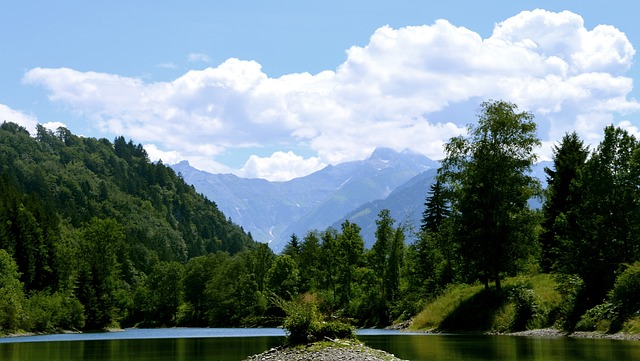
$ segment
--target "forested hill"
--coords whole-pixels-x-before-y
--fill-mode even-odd
[[[26,292],[51,294],[76,290],[77,297],[86,309],[96,294],[82,294],[82,292],[100,292],[89,287],[104,287],[84,278],[105,272],[116,277],[105,281],[113,283],[116,290],[131,287],[162,261],[176,261],[183,264],[189,259],[219,251],[234,254],[254,246],[254,241],[242,228],[228,220],[212,201],[199,194],[171,169],[160,163],[151,163],[143,147],[119,137],[113,140],[78,137],[63,127],[53,132],[39,125],[34,138],[25,128],[5,121],[0,127],[0,260],[3,254],[13,257]],[[5,259],[4,269],[0,262],[0,276],[6,276],[11,262]],[[100,326],[100,320],[88,318],[87,325]],[[113,273],[108,269],[113,260]]]

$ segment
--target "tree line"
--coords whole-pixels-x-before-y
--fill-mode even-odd
[[[612,311],[622,319],[640,309],[639,286],[640,228],[640,142],[623,128],[605,127],[603,141],[591,151],[575,133],[567,133],[553,149],[553,167],[546,168],[547,188],[530,175],[539,141],[533,115],[506,101],[491,101],[481,104],[477,123],[469,125],[468,135],[452,138],[446,145],[442,165],[425,198],[425,208],[419,229],[395,220],[387,209],[378,213],[374,245],[366,250],[357,224],[345,221],[339,229],[312,230],[301,236],[293,234],[282,253],[276,256],[266,244],[258,243],[218,211],[214,203],[200,195],[162,162],[150,163],[143,148],[118,136],[113,142],[75,136],[62,127],[54,133],[39,126],[35,138],[12,122],[0,126],[0,186],[4,191],[0,196],[0,332],[23,330],[88,329],[135,326],[202,326],[219,327],[280,325],[283,319],[282,302],[309,302],[325,316],[360,326],[384,326],[409,319],[450,285],[480,283],[500,293],[504,277],[524,274],[553,273],[569,303],[557,314],[564,327],[571,330],[585,313]],[[533,209],[528,202],[536,197],[542,200],[542,209]]]

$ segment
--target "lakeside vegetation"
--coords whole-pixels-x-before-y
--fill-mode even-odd
[[[604,139],[596,149],[589,150],[574,132],[566,135],[554,148],[553,168],[546,169],[548,186],[545,191],[528,172],[536,160],[534,150],[539,144],[532,115],[505,101],[483,102],[476,125],[470,125],[468,137],[451,138],[436,181],[428,191],[420,227],[396,221],[387,209],[378,213],[374,246],[365,250],[359,226],[346,220],[339,229],[311,230],[300,238],[293,234],[281,255],[274,254],[267,245],[256,241],[162,162],[152,163],[142,147],[120,137],[113,140],[78,137],[62,127],[54,132],[39,126],[34,137],[17,124],[4,122],[0,127],[0,253],[0,334],[19,332],[52,332],[56,330],[93,330],[114,327],[159,327],[182,326],[223,327],[283,325],[289,330],[292,343],[337,336],[349,338],[351,326],[382,327],[397,323],[410,324],[413,329],[508,332],[551,326],[568,331],[585,330],[639,332],[640,323],[640,143],[627,131],[611,126],[604,129]],[[530,209],[528,202],[534,196],[543,200],[542,210]]]

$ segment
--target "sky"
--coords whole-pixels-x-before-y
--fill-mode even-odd
[[[612,124],[640,137],[640,66],[635,62],[640,36],[634,1],[426,1],[422,0],[368,1],[239,0],[229,1],[37,1],[4,1],[0,6],[0,119],[24,125],[33,135],[37,123],[54,130],[63,125],[76,135],[112,139],[121,135],[144,146],[152,160],[172,164],[186,160],[194,167],[213,173],[232,173],[242,177],[284,181],[312,173],[330,164],[367,158],[377,146],[417,152],[437,160],[444,156],[443,145],[452,137],[465,134],[468,124],[475,124],[482,101],[506,100],[535,116],[542,145],[536,152],[541,160],[552,159],[552,147],[568,132],[574,131],[593,148],[601,141],[604,127]]]

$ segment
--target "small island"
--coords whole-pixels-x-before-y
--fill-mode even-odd
[[[293,346],[285,346],[271,349],[262,353],[249,357],[244,361],[266,361],[273,360],[304,361],[312,360],[321,361],[391,361],[402,360],[391,354],[381,350],[370,348],[355,340],[328,340],[305,345]]]

